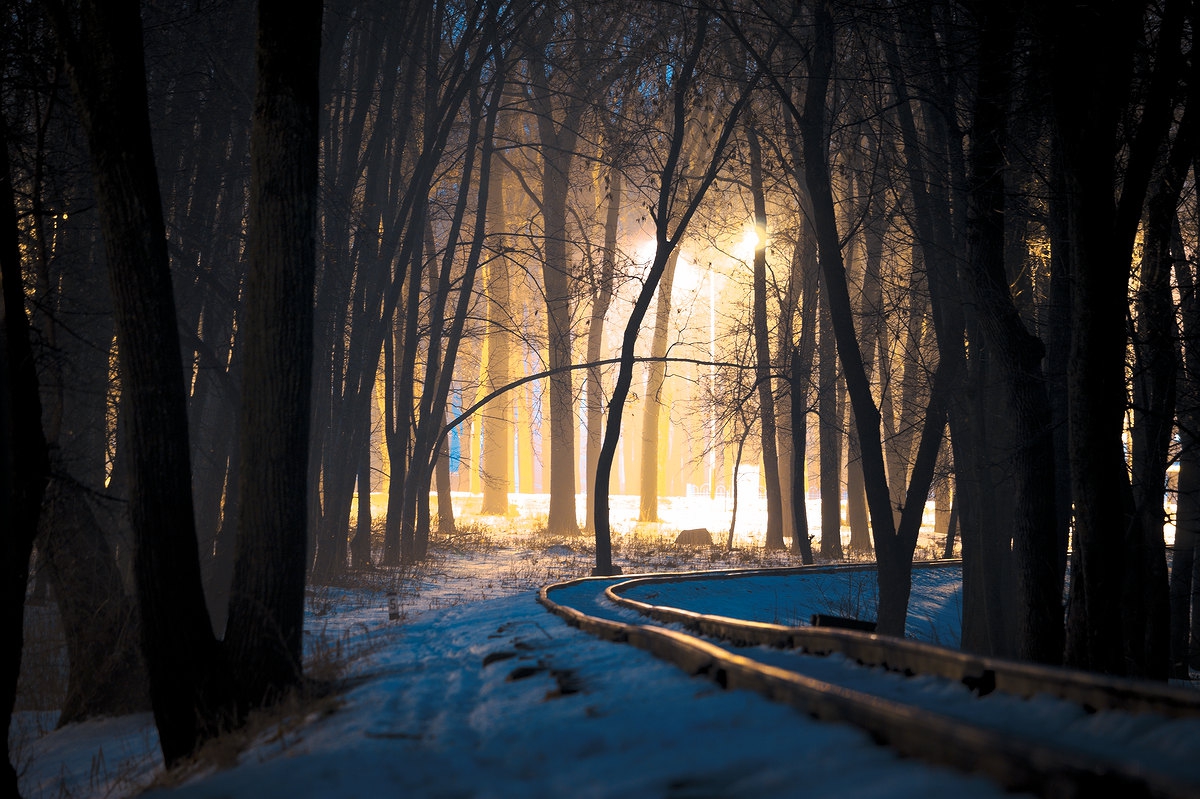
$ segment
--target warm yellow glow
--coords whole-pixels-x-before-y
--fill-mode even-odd
[[[653,239],[645,239],[634,247],[633,255],[635,263],[647,266],[652,263],[657,251],[657,242]]]
[[[756,249],[761,246],[765,246],[767,238],[765,229],[760,227],[751,227],[746,229],[740,241],[734,246],[732,255],[736,258],[745,262],[749,262],[753,260]]]
[[[673,295],[678,298],[685,298],[689,303],[701,287],[707,274],[685,253],[680,253],[676,266],[674,276]]]

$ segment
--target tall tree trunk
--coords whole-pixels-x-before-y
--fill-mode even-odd
[[[1178,258],[1174,264],[1179,299],[1181,334],[1177,348],[1179,375],[1179,394],[1176,412],[1180,439],[1175,544],[1169,584],[1170,610],[1170,677],[1187,678],[1190,668],[1198,664],[1200,652],[1200,596],[1196,590],[1196,568],[1200,561],[1195,556],[1197,541],[1200,536],[1200,426],[1200,299],[1192,266],[1185,258]]]
[[[622,176],[620,170],[613,167],[609,172],[607,205],[601,271],[593,298],[587,341],[587,359],[589,364],[595,364],[600,360],[603,350],[604,321],[612,301],[616,260],[616,246],[622,199]],[[585,395],[587,406],[586,428],[588,433],[587,450],[587,503],[586,524],[595,530],[596,471],[601,444],[604,405],[601,368],[597,366],[589,366],[586,376]]]
[[[360,450],[356,484],[357,504],[357,519],[355,532],[350,544],[351,567],[355,569],[367,569],[371,567],[371,530],[372,526],[371,489],[373,473],[371,464],[373,447],[372,436],[364,436]]]
[[[696,34],[676,74],[671,93],[671,131],[666,139],[667,151],[659,176],[659,186],[654,214],[656,241],[655,255],[629,317],[623,334],[619,369],[611,400],[597,469],[595,518],[596,552],[595,575],[609,575],[620,571],[612,565],[610,515],[608,487],[618,443],[624,406],[632,384],[635,350],[640,327],[671,254],[684,234],[703,197],[714,180],[730,136],[758,78],[757,73],[741,89],[741,94],[735,99],[713,144],[708,164],[693,191],[676,198],[683,146],[686,138],[688,98],[710,22],[705,12],[698,12]],[[675,207],[676,201],[685,207]]]
[[[472,291],[480,265],[487,222],[488,197],[492,183],[491,172],[495,142],[495,128],[504,81],[502,72],[496,76],[486,90],[473,93],[470,104],[471,126],[466,142],[459,197],[453,211],[430,318],[450,321],[443,337],[440,325],[431,326],[425,376],[414,438],[413,456],[405,485],[405,504],[401,532],[401,554],[419,561],[425,558],[429,542],[429,499],[435,464],[446,434],[445,425],[446,408],[458,353],[468,315],[474,300]],[[478,207],[458,291],[457,303],[451,316],[445,317],[451,289],[451,269],[462,229],[477,157],[478,161]]]
[[[801,556],[802,563],[808,565],[814,562],[807,515],[806,464],[808,385],[811,371],[812,349],[810,344],[807,353],[808,357],[806,366],[801,346],[796,347],[792,355],[791,388],[792,443],[791,496],[793,511],[793,532],[792,551]],[[804,302],[812,302],[807,297]]]
[[[800,302],[799,332],[792,356],[791,386],[792,478],[793,536],[792,551],[800,554],[804,564],[813,563],[812,543],[809,535],[810,524],[807,509],[808,437],[808,423],[814,362],[817,350],[817,330],[820,272],[817,256],[817,245],[810,226],[805,225],[798,233],[793,256],[792,280]],[[789,148],[792,155],[800,205],[807,215],[811,210],[811,203],[804,188],[805,183],[801,164],[803,160],[795,131],[793,115],[785,116]]]
[[[1197,612],[1195,605],[1194,571],[1197,531],[1200,527],[1200,443],[1190,431],[1185,435],[1179,457],[1177,495],[1176,534],[1169,586],[1170,618],[1170,677],[1187,679],[1193,662],[1192,621]],[[1197,415],[1194,410],[1189,413],[1193,418]]]
[[[443,443],[438,455],[435,467],[435,479],[437,502],[438,534],[444,536],[452,535],[455,531],[455,517],[452,501],[449,452],[447,446]]]
[[[485,390],[492,391],[512,381],[512,354],[511,331],[517,328],[511,313],[512,301],[506,207],[506,189],[503,169],[499,164],[494,168],[487,212],[492,252],[487,263],[484,292],[487,304],[486,357],[484,367],[486,373]],[[508,494],[511,485],[512,459],[512,408],[510,396],[506,394],[496,398],[481,417],[483,440],[481,514],[507,515],[509,511]]]
[[[30,559],[49,470],[49,459],[42,424],[41,402],[26,313],[16,210],[8,151],[8,128],[0,113],[0,517],[6,520],[0,539],[0,573],[4,590],[0,603],[0,742],[6,752],[0,779],[0,794],[18,797],[17,774],[9,758],[9,732],[20,670],[24,630],[24,610]]]
[[[1132,137],[1124,127],[1132,79],[1138,70],[1136,52],[1143,28],[1144,9],[1140,3],[1087,9],[1067,19],[1049,14],[1043,34],[1050,47],[1050,84],[1064,180],[1072,265],[1072,345],[1068,375],[1070,445],[1075,531],[1068,613],[1066,659],[1070,665],[1117,674],[1145,672],[1143,618],[1133,629],[1124,617],[1122,592],[1113,588],[1126,583],[1128,556],[1143,554],[1144,531],[1135,508],[1124,452],[1126,320],[1132,250],[1153,166],[1172,119],[1171,103],[1185,3],[1167,2],[1159,28],[1158,50],[1141,101],[1142,111]],[[1129,142],[1127,156],[1118,163],[1114,156],[1122,142]],[[1133,571],[1142,573],[1146,563],[1139,559]],[[1114,203],[1114,187],[1121,189]]]
[[[839,395],[837,360],[837,348],[828,305],[822,301],[820,312],[820,327],[818,401],[817,405],[820,469],[821,526],[820,555],[825,560],[840,560],[843,556],[841,542],[841,461],[842,449],[841,420],[843,415]],[[822,290],[822,297],[828,293]]]
[[[572,158],[569,152],[551,150],[544,155],[542,211],[545,230],[543,277],[547,306],[546,321],[550,371],[557,370],[549,379],[549,400],[550,436],[548,533],[574,535],[580,533],[575,505],[575,405],[572,372],[565,369],[572,363],[572,343],[569,266],[566,250],[567,227],[566,223],[569,176]]]
[[[767,225],[762,170],[761,145],[756,131],[752,125],[746,128],[749,147],[751,187],[754,208],[756,241],[753,259],[753,325],[756,359],[756,376],[759,399],[761,446],[767,498],[767,518],[765,545],[768,549],[784,549],[782,495],[780,484],[776,434],[776,415],[771,373],[770,340],[767,322],[766,273]]]
[[[959,105],[954,82],[931,79],[919,91],[933,99],[924,105],[923,126],[928,142],[919,135],[914,102],[895,41],[884,39],[887,63],[895,91],[902,101],[896,107],[913,204],[915,237],[927,269],[939,358],[939,377],[944,383],[948,399],[948,416],[956,475],[956,507],[961,534],[963,566],[963,610],[962,645],[965,650],[999,654],[1007,647],[1005,600],[1012,592],[1006,590],[1011,533],[998,519],[993,458],[987,444],[988,403],[994,401],[987,390],[988,362],[986,348],[966,346],[984,338],[965,299],[966,288],[953,253],[966,250],[965,210],[967,206],[963,136],[956,119],[946,111]],[[931,15],[927,12],[920,15],[897,14],[897,28],[911,43],[906,53],[916,53],[913,74],[937,76],[944,58],[953,60],[957,42],[940,38]],[[950,179],[930,177],[946,173]]]
[[[231,690],[225,658],[212,632],[203,594],[193,514],[185,390],[158,181],[155,170],[146,97],[141,20],[137,2],[83,2],[77,31],[61,7],[53,20],[66,57],[79,115],[87,134],[114,301],[121,384],[129,442],[130,513],[135,540],[135,577],[142,620],[142,644],[150,682],[150,694],[164,758],[169,765],[191,754],[199,742],[215,734],[227,723],[223,716]]]
[[[852,412],[848,413],[847,437],[846,491],[847,499],[847,525],[850,530],[849,550],[857,556],[869,556],[873,550],[871,539],[861,452]]]
[[[390,566],[399,565],[404,556],[401,529],[403,524],[405,501],[405,488],[409,481],[408,472],[413,466],[411,459],[415,371],[420,313],[420,285],[424,269],[422,261],[415,259],[410,267],[403,328],[403,334],[397,328],[390,337],[387,353],[393,365],[386,371],[390,379],[387,406],[392,420],[385,425],[389,431],[387,442],[391,466],[383,564]],[[400,356],[399,364],[395,363],[397,348]]]
[[[244,709],[272,703],[301,680],[306,558],[308,433],[311,411],[313,340],[313,295],[316,255],[318,73],[322,15],[322,0],[291,3],[280,0],[260,0],[258,7],[256,58],[257,81],[251,140],[251,182],[248,227],[249,271],[242,331],[245,360],[241,420],[241,496],[253,500],[241,502],[234,577],[226,636],[237,678],[239,706]]]
[[[878,630],[885,634],[903,636],[911,583],[911,560],[945,422],[943,397],[946,387],[934,382],[899,529],[893,518],[882,449],[880,414],[872,395],[857,338],[843,261],[831,186],[826,119],[828,91],[834,59],[834,26],[830,7],[821,4],[815,8],[814,44],[808,58],[809,76],[800,124],[807,186],[812,202],[826,299],[841,365],[860,438],[867,497],[878,562]]]
[[[1160,181],[1148,201],[1148,211],[1144,226],[1144,245],[1135,306],[1132,451],[1132,484],[1143,537],[1129,543],[1141,572],[1127,594],[1123,608],[1130,629],[1142,628],[1141,650],[1137,659],[1145,676],[1166,680],[1170,675],[1170,593],[1163,528],[1166,520],[1164,503],[1174,419],[1176,414],[1177,341],[1176,336],[1176,309],[1170,281],[1172,262],[1171,242],[1179,195],[1192,148],[1174,147]],[[1189,108],[1180,127],[1180,135],[1185,137],[1197,111]]]
[[[647,376],[642,408],[643,412],[641,435],[639,522],[658,522],[659,477],[662,467],[660,449],[660,413],[663,406],[662,396],[667,365],[659,359],[647,363]],[[666,355],[674,273],[678,258],[678,252],[674,250],[667,261],[658,287],[655,323],[651,347],[652,358],[661,359]]]
[[[971,264],[969,283],[986,343],[996,354],[995,363],[1000,381],[1006,388],[1011,425],[1003,430],[1011,436],[1011,464],[1014,487],[1013,572],[1016,582],[1014,615],[1017,657],[1048,663],[1060,662],[1063,638],[1061,603],[1062,585],[1057,580],[1053,443],[1050,407],[1041,366],[1045,348],[1026,328],[1016,307],[1005,268],[1004,173],[1016,15],[1012,9],[988,7],[980,10],[980,57],[970,158],[968,222],[968,254]]]

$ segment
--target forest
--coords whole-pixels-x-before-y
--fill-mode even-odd
[[[610,496],[638,495],[640,520],[657,520],[659,497],[766,492],[766,548],[789,549],[805,563],[867,558],[878,562],[879,632],[903,635],[914,553],[926,506],[935,508],[946,556],[962,556],[965,650],[1163,681],[1200,666],[1200,613],[1193,613],[1200,503],[1200,321],[1196,6],[1184,0],[1113,0],[1073,5],[1002,0],[528,0],[152,0],[14,0],[0,18],[0,335],[1,703],[6,744],[20,666],[26,593],[48,580],[67,640],[71,678],[61,722],[152,706],[168,765],[300,684],[304,587],[423,560],[435,533],[454,529],[451,492],[480,495],[483,514],[511,515],[513,494],[548,494],[547,531],[595,539],[595,575],[612,574]],[[372,515],[369,493],[386,495],[386,513]]]

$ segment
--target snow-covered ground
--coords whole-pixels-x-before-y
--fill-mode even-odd
[[[338,671],[350,687],[343,694],[259,719],[251,731],[217,744],[192,766],[163,775],[150,715],[94,721],[51,732],[52,715],[19,713],[13,724],[14,756],[25,798],[130,796],[148,788],[153,797],[369,797],[379,795],[505,797],[875,796],[879,797],[1000,796],[1003,792],[984,780],[900,758],[851,727],[819,723],[748,692],[722,690],[628,646],[600,641],[563,623],[534,601],[537,586],[588,573],[593,559],[587,539],[553,539],[511,522],[508,534],[487,533],[485,523],[460,516],[460,534],[439,544],[426,568],[309,590],[306,640],[310,671]],[[786,555],[769,555],[754,547],[753,513],[738,510],[749,533],[731,556],[709,548],[682,552],[669,545],[675,530],[693,525],[716,529],[720,519],[698,524],[624,525],[613,549],[627,572],[792,564]],[[717,602],[724,615],[829,613],[865,601],[871,589],[843,578],[817,579],[784,598],[746,590]],[[913,591],[932,641],[957,637],[954,585],[929,579]],[[389,591],[402,619],[389,621]]]

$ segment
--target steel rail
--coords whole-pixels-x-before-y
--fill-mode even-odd
[[[675,607],[653,605],[623,596],[639,586],[674,582],[791,575],[799,571],[791,569],[682,575],[656,575],[629,579],[605,589],[610,601],[666,624],[677,623],[702,635],[723,640],[737,646],[762,645],[820,655],[839,653],[866,666],[876,666],[908,674],[925,674],[961,682],[982,695],[997,691],[1026,698],[1044,694],[1078,703],[1089,711],[1122,710],[1134,713],[1156,713],[1172,718],[1200,717],[1200,691],[1143,680],[1113,677],[1078,670],[973,654],[906,639],[835,628],[786,626],[698,613]],[[959,561],[938,561],[922,567],[929,568],[957,565]]]
[[[725,688],[746,688],[821,720],[851,723],[905,756],[986,776],[1008,790],[1031,792],[1041,796],[1079,798],[1097,795],[1176,798],[1200,796],[1200,785],[1154,771],[1138,763],[1072,748],[1069,742],[1051,743],[1030,741],[916,706],[830,683],[737,654],[692,634],[657,626],[604,619],[557,601],[551,595],[586,582],[615,583],[611,578],[583,578],[541,588],[537,601],[571,625],[606,640],[627,643],[674,664],[692,676],[705,676]],[[860,632],[820,628],[789,627],[727,618],[643,603],[621,596],[637,585],[699,579],[726,579],[812,571],[812,566],[795,569],[736,571],[633,577],[605,587],[604,596],[619,607],[644,614],[648,620],[682,625],[692,633],[718,638],[736,646],[764,645],[816,654],[842,653],[847,659],[908,674],[928,674],[961,682],[982,695],[996,690],[1025,697],[1042,692],[1077,702],[1089,709],[1132,709],[1179,717],[1200,712],[1200,701],[1185,690],[970,655],[921,643]]]

